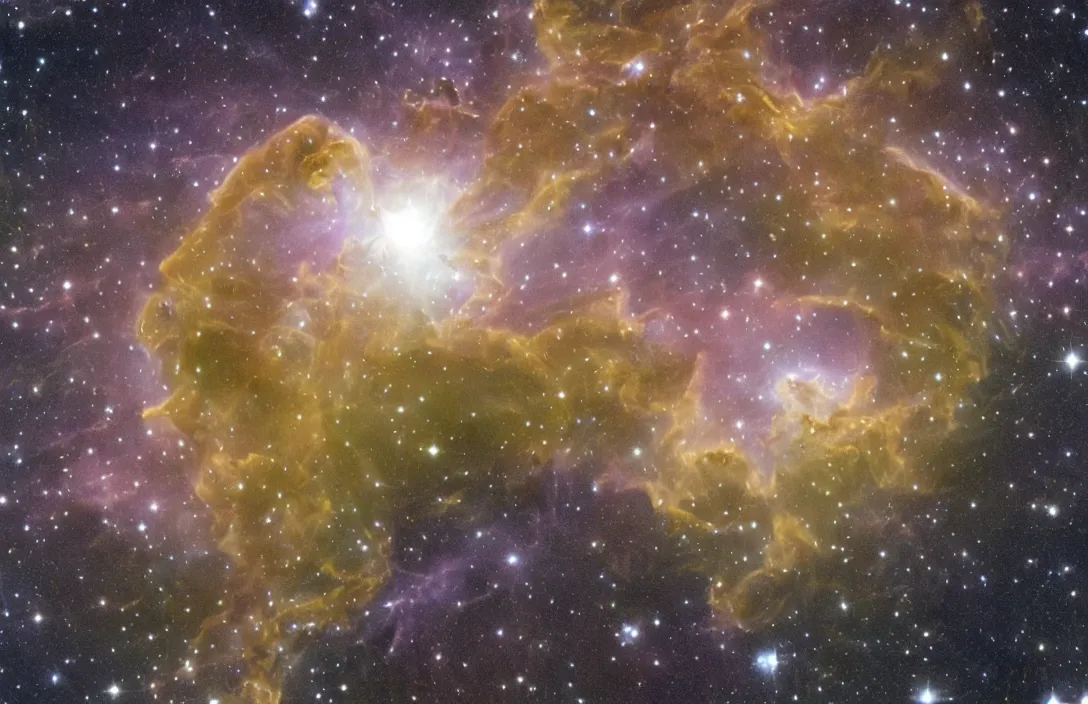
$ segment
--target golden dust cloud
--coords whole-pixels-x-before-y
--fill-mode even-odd
[[[934,453],[953,426],[957,404],[985,373],[989,276],[1003,256],[995,211],[896,143],[895,118],[923,120],[925,100],[943,85],[941,60],[922,48],[876,53],[865,72],[831,96],[806,99],[784,88],[761,21],[772,2],[634,2],[602,3],[547,0],[534,8],[539,47],[551,64],[546,81],[514,92],[490,120],[479,177],[437,222],[376,203],[368,148],[320,117],[301,119],[244,156],[211,199],[210,208],[162,266],[162,282],[139,319],[138,337],[161,360],[170,396],[147,415],[166,417],[200,452],[196,492],[212,511],[220,547],[234,561],[238,586],[192,644],[199,662],[244,664],[238,701],[278,702],[285,663],[312,634],[350,622],[388,577],[391,529],[401,520],[457,497],[493,467],[591,460],[646,490],[674,532],[691,541],[714,608],[726,621],[758,627],[817,579],[808,571],[840,506],[858,502],[867,490],[931,490],[943,481]],[[804,310],[833,308],[854,318],[871,343],[871,359],[845,400],[814,382],[786,381],[777,390],[781,409],[765,438],[771,468],[759,468],[736,446],[698,447],[688,440],[700,400],[699,360],[649,342],[643,324],[627,315],[622,295],[587,297],[533,336],[491,326],[479,314],[479,302],[504,295],[501,247],[560,223],[576,202],[650,165],[668,172],[664,193],[747,182],[746,224],[737,234],[775,285],[776,305]],[[434,318],[395,285],[367,240],[383,224],[408,231],[400,245],[425,248],[434,227],[458,233],[450,266],[479,275],[480,293],[456,314]],[[985,23],[972,3],[950,31],[985,44]],[[313,256],[307,238],[344,231],[333,257]],[[752,563],[735,559],[740,550],[763,556]],[[454,96],[443,100],[467,115]]]

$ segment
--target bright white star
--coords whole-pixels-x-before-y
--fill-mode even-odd
[[[411,207],[400,210],[383,213],[382,220],[385,241],[402,256],[411,258],[425,253],[425,249],[432,240],[435,232],[435,226],[434,219],[429,217],[421,210]]]
[[[756,665],[758,669],[767,674],[773,675],[777,670],[779,663],[776,650],[772,650],[763,652],[757,655],[756,661]]]

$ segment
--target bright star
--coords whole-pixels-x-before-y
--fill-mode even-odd
[[[775,674],[779,665],[779,661],[776,650],[762,652],[758,654],[756,660],[756,665],[758,669],[767,674],[771,675]]]
[[[1064,363],[1069,369],[1071,373],[1075,371],[1082,361],[1075,351],[1071,351],[1064,357]]]
[[[921,704],[933,704],[938,700],[935,694],[928,686],[919,694],[917,701]]]
[[[387,276],[384,282],[404,287],[406,293],[420,301],[433,299],[441,291],[460,277],[448,255],[449,234],[444,226],[448,203],[452,197],[442,185],[436,182],[413,185],[395,193],[382,194],[379,199],[381,203],[375,228],[370,218],[360,217],[358,225],[360,240],[368,252],[378,257]],[[439,307],[426,312],[442,317]]]
[[[384,237],[391,247],[403,256],[410,257],[421,255],[432,239],[435,231],[435,222],[422,211],[413,207],[407,207],[401,210],[385,212],[381,218],[384,229]]]

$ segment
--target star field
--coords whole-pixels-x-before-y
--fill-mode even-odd
[[[643,0],[474,3],[298,1],[228,3],[9,1],[0,11],[0,702],[1047,702],[1088,702],[1085,466],[1088,414],[1088,191],[1085,186],[1088,12],[1074,3]]]

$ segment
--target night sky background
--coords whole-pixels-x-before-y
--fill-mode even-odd
[[[264,583],[248,552],[223,546],[223,524],[244,515],[213,483],[195,491],[214,432],[143,416],[182,385],[137,326],[152,294],[169,297],[199,278],[182,262],[174,275],[158,267],[210,211],[209,197],[248,152],[305,116],[316,115],[367,147],[379,196],[421,176],[442,178],[444,193],[479,193],[520,90],[590,81],[594,67],[565,61],[537,40],[543,17],[567,15],[571,34],[640,21],[679,2],[365,2],[260,0],[220,2],[0,0],[0,702],[912,702],[1088,702],[1088,238],[1088,8],[1079,3],[830,0],[754,2],[750,24],[765,39],[763,84],[808,106],[864,75],[877,52],[909,51],[919,74],[938,76],[866,106],[867,117],[901,109],[887,143],[989,206],[1007,249],[977,280],[989,290],[982,375],[956,374],[955,419],[926,452],[939,480],[868,483],[826,511],[749,488],[739,502],[746,516],[802,515],[815,547],[791,555],[772,610],[714,594],[716,579],[744,587],[779,534],[692,546],[659,501],[668,470],[616,469],[615,432],[560,461],[524,438],[524,453],[497,454],[456,487],[415,469],[383,500],[383,577],[336,618],[301,628],[277,611],[263,614],[285,632],[254,648],[226,638],[208,658],[208,623],[228,611],[242,630],[254,623],[237,594],[317,594],[327,587],[290,577]],[[872,352],[855,327],[832,312],[804,325],[766,300],[799,301],[773,273],[790,251],[744,241],[736,211],[777,222],[755,194],[789,178],[757,171],[762,158],[743,151],[728,178],[754,181],[738,193],[693,186],[648,196],[694,148],[661,140],[633,177],[590,176],[592,195],[573,195],[559,221],[525,218],[504,249],[480,247],[479,220],[462,214],[449,268],[486,256],[503,263],[486,315],[469,283],[428,276],[419,307],[435,318],[462,314],[488,329],[534,334],[596,291],[623,291],[619,320],[644,319],[648,343],[700,356],[698,441],[743,449],[757,476],[789,472],[774,461],[775,379],[793,367],[843,390]],[[327,245],[300,224],[314,211],[293,210],[283,260]],[[615,62],[632,83],[666,65],[662,46]],[[831,272],[814,294],[832,296],[886,283]],[[685,124],[680,96],[626,123]],[[635,457],[667,465],[650,447],[661,435],[637,426]],[[400,270],[390,301],[410,298],[418,268]],[[440,440],[420,440],[422,463],[455,457]],[[707,551],[743,550],[744,569],[704,559]],[[625,396],[616,420],[652,424]],[[350,493],[338,468],[321,491]],[[725,0],[698,4],[712,18],[731,10]],[[965,270],[981,255],[966,248],[954,254]],[[640,348],[624,358],[638,370],[649,354]],[[256,670],[273,691],[245,688]],[[388,368],[389,379],[410,381],[417,372]],[[916,396],[895,392],[886,402],[909,406]],[[717,240],[740,243],[727,258]],[[632,216],[647,201],[655,214]]]

